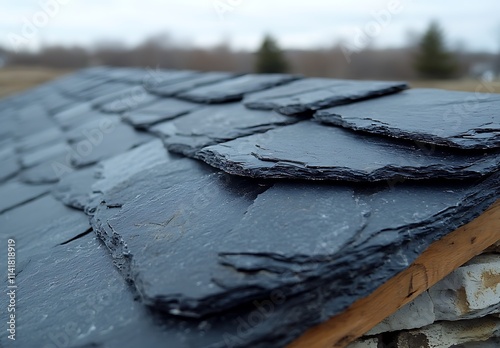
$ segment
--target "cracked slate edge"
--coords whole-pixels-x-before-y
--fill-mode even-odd
[[[270,261],[274,260],[272,256],[259,254],[247,255],[254,258],[254,266],[248,270],[249,276],[248,287],[260,285],[263,292],[278,289],[288,296],[314,290],[318,286],[330,287],[327,293],[331,300],[324,308],[328,318],[340,313],[358,299],[365,297],[374,291],[381,285],[406,268],[432,243],[477,217],[496,201],[500,193],[498,186],[500,182],[500,174],[496,173],[471,189],[469,193],[458,204],[442,211],[428,220],[422,226],[412,226],[412,233],[408,233],[408,226],[402,226],[394,230],[381,231],[372,235],[364,230],[359,237],[360,241],[347,246],[339,255],[332,258],[330,262],[303,264],[300,277],[296,280],[293,273],[297,272],[296,267],[292,267],[292,261],[288,261],[291,274],[287,282],[280,280],[283,270],[274,274],[272,269],[267,268],[267,263],[261,259],[267,257]],[[222,286],[231,287],[231,279],[227,278],[217,279]],[[251,282],[251,277],[259,270],[266,272],[259,276]],[[244,272],[244,268],[240,268],[233,258],[232,266]],[[237,282],[234,286],[241,286],[241,276],[232,280]],[[390,234],[398,236],[399,240],[395,241]],[[226,260],[226,265],[231,267],[231,260]],[[272,279],[269,275],[273,275],[276,279]],[[238,251],[232,251],[236,256]]]
[[[209,164],[230,174],[255,178],[270,178],[320,180],[375,181],[390,180],[402,178],[416,180],[435,178],[459,179],[480,177],[496,171],[500,165],[500,152],[496,151],[489,153],[468,152],[464,153],[444,148],[428,148],[409,142],[367,134],[361,135],[342,128],[323,126],[315,122],[304,121],[293,125],[286,126],[258,134],[207,147],[197,152],[197,157]]]
[[[18,330],[26,333],[16,338],[22,347],[40,346],[45,347],[63,343],[68,347],[84,347],[131,348],[143,345],[153,348],[164,347],[167,341],[170,348],[240,348],[282,346],[300,334],[307,326],[321,321],[321,291],[313,292],[300,298],[284,298],[277,292],[259,301],[243,305],[233,313],[201,320],[184,320],[160,315],[150,311],[134,300],[134,294],[117,273],[98,241],[89,234],[67,244],[55,247],[50,253],[34,255],[30,261],[24,264],[17,278],[23,300],[27,305],[18,308],[18,316],[26,319],[18,322]],[[25,293],[23,289],[28,289],[36,285],[38,290]],[[8,341],[3,334],[0,338],[1,344]],[[68,303],[76,310],[68,313]],[[58,301],[49,301],[56,297]],[[53,263],[55,257],[59,262]]]
[[[324,123],[366,132],[438,145],[464,149],[491,149],[500,147],[500,120],[497,115],[497,110],[500,105],[500,100],[497,95],[482,93],[473,93],[432,89],[413,89],[403,93],[378,100],[370,100],[359,104],[334,107],[330,109],[317,111],[313,117]],[[467,128],[460,129],[464,122],[479,118],[479,111],[491,119],[489,123],[481,125],[472,124]],[[405,119],[409,120],[407,124],[397,124]],[[483,128],[491,123],[491,128]],[[493,108],[496,102],[497,108]]]
[[[352,266],[346,266],[355,262],[349,258],[354,256],[348,255],[343,258],[338,254],[338,258],[345,262],[337,263],[337,254],[333,259],[327,255],[316,254],[309,257],[297,255],[293,257],[289,256],[268,254],[262,250],[255,251],[256,255],[249,251],[245,251],[245,264],[235,264],[235,257],[239,257],[233,245],[225,253],[222,249],[219,255],[223,257],[223,265],[228,266],[232,265],[239,275],[234,280],[234,275],[225,267],[217,272],[209,271],[203,272],[213,274],[214,285],[222,288],[222,291],[212,288],[204,295],[195,297],[176,291],[169,295],[166,293],[155,295],[147,289],[153,278],[145,278],[140,273],[148,270],[141,270],[141,263],[144,264],[144,258],[137,254],[137,243],[156,246],[162,243],[160,238],[153,244],[138,240],[130,239],[130,234],[147,237],[148,230],[133,232],[146,226],[158,228],[158,233],[165,229],[166,225],[160,225],[155,217],[160,206],[153,203],[157,200],[148,195],[140,197],[135,194],[135,189],[143,195],[150,191],[141,186],[127,191],[132,185],[128,185],[118,191],[119,196],[125,194],[121,202],[128,202],[126,209],[121,203],[113,212],[108,208],[113,208],[117,202],[104,200],[106,204],[100,206],[97,211],[93,211],[93,223],[94,229],[106,243],[126,278],[132,280],[142,296],[144,302],[149,305],[177,315],[192,316],[204,316],[216,311],[227,310],[237,305],[243,301],[249,301],[264,295],[268,291],[278,288],[287,294],[292,295],[316,286],[323,281],[322,274],[333,274],[335,269],[345,269],[352,274]],[[474,198],[466,197],[467,202],[450,202],[452,207],[441,212],[437,212],[429,221],[423,221],[423,226],[411,225],[417,235],[423,236],[427,233],[431,233],[430,238],[434,238],[436,231],[440,233],[447,233],[453,231],[441,228],[443,221],[448,221],[447,228],[454,228],[464,223],[480,209],[485,209],[484,202],[498,196],[498,177],[496,181],[488,180],[472,189],[471,197],[476,195],[480,198]],[[389,232],[388,236],[401,235],[402,240],[387,239],[386,234],[381,234],[382,240],[377,230],[364,236],[356,232],[358,241],[352,242],[355,258],[366,259],[367,264],[359,265],[370,269],[381,267],[386,260],[385,256],[385,250],[399,250],[407,235],[409,225],[406,221],[399,228]],[[138,208],[140,201],[153,205],[147,208],[148,216],[132,225],[125,221],[130,218],[135,219],[134,214],[138,214]],[[184,197],[189,190],[201,191],[197,186],[193,188],[194,182],[186,183],[182,173],[179,178],[181,185],[175,182],[175,190],[184,186],[187,190],[179,196]],[[396,251],[393,262],[397,262],[390,267],[404,267],[408,266],[406,254],[402,259]],[[162,199],[162,204],[167,204],[164,199],[172,196],[170,190],[168,194],[161,192],[155,193],[155,197]],[[377,252],[372,259],[363,254],[367,249]],[[431,196],[435,196],[435,189],[443,190],[447,188],[435,187],[426,190],[431,192]],[[265,271],[263,280],[253,274],[257,271]],[[416,251],[425,240],[419,240],[412,246]],[[391,201],[390,194],[395,194],[390,187],[386,187],[389,196],[385,201]],[[152,180],[166,190],[165,184],[160,180]],[[340,275],[336,282],[349,278],[346,274]],[[167,219],[166,210],[162,209],[160,215]],[[460,185],[449,184],[451,188],[460,189]],[[466,211],[453,211],[455,205]],[[284,204],[288,201],[284,200],[279,209],[286,210]],[[200,184],[199,179],[190,177],[196,184]],[[127,197],[136,197],[133,202],[128,201]],[[202,186],[206,188],[210,187],[203,180]],[[166,206],[180,206],[178,202]],[[292,224],[300,229],[301,224]],[[215,266],[213,261],[211,265],[205,262],[207,266]],[[326,268],[328,272],[323,273],[321,270]],[[368,241],[366,246],[360,241]],[[348,286],[354,281],[349,279]],[[346,201],[341,199],[343,207]],[[148,219],[154,219],[150,225]],[[174,228],[169,219],[170,228]],[[264,227],[256,230],[265,231]],[[230,228],[231,223],[223,229]],[[478,193],[474,190],[485,190]],[[161,170],[164,176],[166,170]],[[271,203],[271,208],[277,204]],[[205,229],[205,234],[210,231]],[[474,199],[473,204],[469,203]],[[371,241],[372,237],[376,242]],[[411,214],[415,213],[412,209]]]

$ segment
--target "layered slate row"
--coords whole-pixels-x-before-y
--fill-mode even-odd
[[[13,237],[18,245],[18,282],[23,303],[17,310],[20,347],[64,345],[70,347],[210,347],[283,347],[307,329],[339,313],[410,265],[430,244],[478,216],[500,196],[498,96],[408,89],[406,83],[301,78],[293,75],[239,75],[221,72],[96,68],[87,69],[0,102],[0,222],[3,244]],[[455,110],[465,110],[452,128],[442,124],[444,115],[458,116]],[[478,104],[461,104],[474,96]],[[5,333],[0,336],[0,344],[7,344]]]

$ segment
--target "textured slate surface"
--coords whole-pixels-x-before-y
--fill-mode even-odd
[[[76,209],[83,210],[86,206],[91,196],[92,190],[92,186],[97,180],[97,170],[94,165],[83,169],[73,171],[64,175],[60,181],[53,187],[52,192],[53,196],[68,206]]]
[[[403,93],[379,99],[370,100],[354,105],[348,105],[319,111],[313,116],[323,122],[362,131],[435,144],[466,149],[484,149],[500,147],[500,95],[494,94],[448,91],[433,89],[413,89]]]
[[[115,124],[108,124],[103,128],[94,128],[91,137],[82,141],[75,145],[76,151],[72,159],[72,163],[76,168],[87,166],[95,163],[99,161],[119,154],[129,149],[142,144],[152,139],[151,135],[144,133],[135,131],[132,127],[122,122]],[[78,151],[79,147],[82,150]]]
[[[231,174],[262,178],[295,178],[315,180],[335,180],[374,181],[395,179],[401,177],[421,180],[427,178],[455,178],[478,177],[498,170],[500,163],[500,153],[496,151],[490,154],[480,153],[463,153],[443,148],[426,147],[411,143],[374,136],[364,135],[361,139],[359,134],[337,127],[327,127],[311,121],[305,121],[263,133],[204,148],[197,155],[206,162]]]
[[[0,237],[1,242],[7,245],[7,238],[15,238],[17,247],[16,250],[16,263],[24,264],[30,260],[34,255],[48,252],[58,245],[66,242],[84,233],[88,232],[90,227],[88,219],[82,212],[66,207],[50,195],[45,195],[27,203],[5,212],[0,215],[0,224],[3,232]]]
[[[247,101],[269,92],[272,99],[286,89],[286,111],[309,110],[379,92],[382,85],[358,81],[347,82],[340,99],[331,88],[338,80],[303,79],[295,82],[254,75],[240,77],[225,73],[99,67],[86,69],[0,102],[0,209],[1,243],[14,236],[18,249],[19,313],[18,338],[19,346],[113,347],[171,347],[176,348],[283,347],[313,325],[324,322],[404,269],[431,243],[481,214],[499,195],[498,150],[470,151],[429,147],[312,122],[267,111],[249,110],[243,103],[207,104],[245,97]],[[168,152],[166,147],[197,159],[202,147],[232,149],[239,155],[282,157],[278,173],[327,176],[332,173],[318,165],[337,163],[339,152],[350,168],[344,173],[356,174],[357,183],[253,179],[229,175],[201,162]],[[418,169],[433,180],[399,181],[401,175]],[[374,172],[386,181],[371,184],[372,177],[356,171],[362,161],[375,164],[362,170]],[[275,150],[264,147],[250,149],[248,139],[258,139]],[[396,165],[377,171],[382,159]],[[178,99],[193,92],[197,101]],[[12,343],[1,333],[0,346]],[[256,90],[271,87],[280,82],[285,85],[260,92]],[[309,161],[304,170],[296,157]],[[454,181],[450,179],[466,175],[475,177]],[[233,138],[240,145],[227,148]],[[112,118],[111,128],[101,123]],[[104,245],[93,238],[92,228]],[[258,167],[270,162],[259,160]],[[55,185],[32,185],[48,182]]]
[[[194,76],[188,80],[165,85],[153,86],[150,90],[151,93],[156,94],[161,96],[170,97],[177,95],[183,92],[189,91],[197,87],[211,84],[226,80],[236,76],[235,74],[226,72],[208,72],[210,73],[205,73]]]
[[[167,147],[170,151],[183,154],[189,156],[194,156],[196,152],[206,146],[223,142],[244,136],[262,132],[284,125],[295,123],[299,119],[283,116],[273,112],[256,110],[250,110],[238,103],[213,106],[208,106],[172,121],[160,124],[154,127],[152,131],[162,136]]]
[[[171,98],[159,100],[156,102],[129,112],[125,113],[124,119],[132,124],[135,128],[148,128],[153,125],[162,121],[169,120],[188,113],[201,107],[199,104],[189,102]]]
[[[225,81],[195,88],[179,94],[178,96],[181,98],[197,102],[208,103],[217,103],[241,100],[246,93],[248,93],[262,90],[289,82],[297,79],[297,76],[281,74],[262,74],[258,75],[246,75]]]
[[[276,110],[281,113],[288,115],[300,114],[336,105],[345,104],[369,98],[377,97],[398,92],[408,88],[407,84],[402,82],[363,81],[310,78],[293,82],[289,84],[264,91],[247,95],[242,102],[248,107],[254,109]]]
[[[21,168],[16,155],[15,151],[13,147],[9,147],[6,145],[2,148],[0,148],[0,182],[4,181],[12,177],[19,172]]]
[[[356,292],[351,299],[339,292],[335,293],[346,301],[352,301],[374,290],[371,285],[358,278],[362,271],[378,269],[371,279],[387,280],[395,269],[402,270],[434,240],[437,225],[442,233],[448,233],[475,216],[492,202],[498,194],[499,174],[475,186],[461,183],[445,185],[403,185],[392,188],[385,184],[373,187],[301,184],[296,183],[278,184],[267,190],[269,184],[218,174],[212,174],[196,162],[185,159],[169,165],[142,172],[102,197],[96,209],[92,209],[92,226],[111,251],[124,276],[133,281],[145,304],[176,315],[195,317],[221,311],[266,294],[273,289],[282,289],[288,296],[325,283],[324,278],[336,273],[335,282]],[[340,300],[334,307],[337,313],[345,308]],[[356,264],[346,268],[340,266],[346,259]],[[388,257],[390,265],[385,274],[383,268]],[[402,244],[409,249],[400,255]],[[175,260],[184,260],[175,266]]]
[[[39,197],[47,193],[50,189],[50,185],[40,185],[34,186],[26,185],[22,183],[14,181],[11,181],[0,186],[0,197],[3,197],[0,201],[0,213],[2,213]]]

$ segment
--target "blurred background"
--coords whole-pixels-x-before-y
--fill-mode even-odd
[[[459,1],[445,0],[365,0],[351,1],[329,0],[290,1],[280,0],[85,0],[24,0],[4,2],[0,14],[0,95],[7,95],[80,68],[98,65],[119,66],[137,66],[168,69],[184,69],[271,73],[289,72],[310,76],[359,79],[405,80],[418,87],[424,86],[484,92],[500,92],[500,3],[496,0]]]

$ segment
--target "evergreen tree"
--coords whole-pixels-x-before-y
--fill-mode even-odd
[[[443,32],[440,27],[436,22],[432,22],[425,34],[421,37],[419,48],[420,50],[417,56],[415,67],[421,77],[428,78],[451,78],[455,76],[458,69],[458,65],[453,54],[447,51],[445,45]]]
[[[283,53],[279,47],[277,43],[271,36],[267,35],[264,40],[260,48],[257,53],[256,68],[256,73],[285,73],[288,69],[288,65],[286,61]]]

